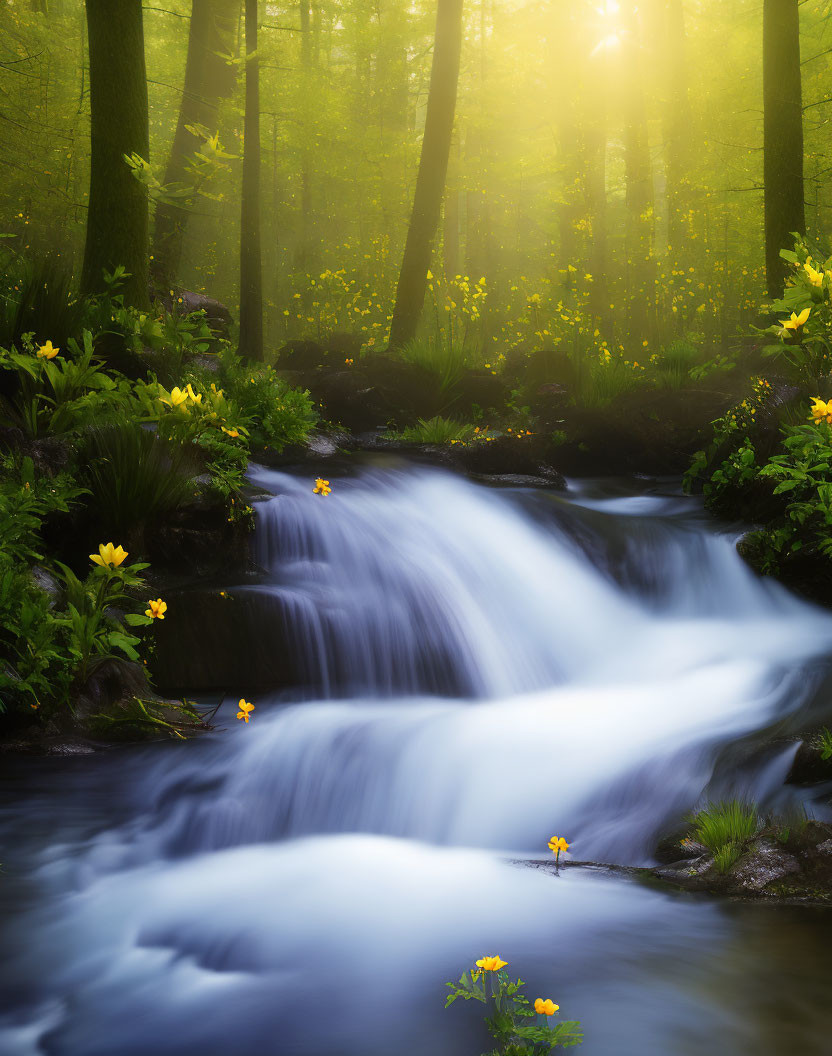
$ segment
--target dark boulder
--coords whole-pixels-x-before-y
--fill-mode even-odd
[[[545,438],[534,435],[507,434],[492,440],[479,441],[459,448],[459,459],[467,473],[492,477],[508,475],[541,478],[549,481],[549,486],[565,488],[566,484],[562,474],[546,460],[547,443]]]

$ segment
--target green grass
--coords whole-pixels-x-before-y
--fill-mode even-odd
[[[715,855],[731,845],[742,845],[756,834],[759,826],[756,807],[737,800],[708,803],[708,806],[694,816],[692,838],[706,847]]]
[[[832,758],[832,731],[825,727],[820,733],[818,739],[818,746],[822,760],[826,761]]]
[[[451,396],[463,377],[466,371],[475,365],[473,352],[462,345],[454,344],[448,346],[431,340],[415,339],[404,346],[398,353],[402,359],[427,371],[437,377],[441,394]]]
[[[625,365],[621,360],[613,358],[607,363],[601,363],[595,355],[588,355],[577,350],[571,357],[574,369],[574,383],[570,391],[576,405],[580,407],[597,408],[606,406],[621,394],[635,389],[643,381],[640,372],[636,369]]]
[[[79,334],[84,320],[85,304],[71,295],[71,271],[59,261],[48,258],[5,271],[0,278],[0,346],[8,349],[14,346],[20,349],[22,336],[31,332],[36,345],[50,340],[65,352],[67,340]]]
[[[729,873],[734,864],[738,861],[742,854],[742,847],[734,843],[729,843],[720,848],[714,855],[714,865],[717,871],[723,875]]]
[[[102,534],[126,535],[164,516],[193,498],[194,488],[192,481],[196,468],[185,449],[180,445],[169,443],[153,431],[135,422],[124,422],[89,431],[86,444],[87,470],[86,479],[91,495],[88,505]]]
[[[406,428],[397,434],[390,434],[390,436],[409,442],[428,444],[441,444],[453,441],[463,441],[470,440],[474,435],[475,426],[452,419],[436,416],[428,420],[419,419],[416,426]]]

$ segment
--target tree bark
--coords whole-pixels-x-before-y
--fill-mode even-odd
[[[764,0],[763,17],[764,167],[765,258],[768,293],[772,298],[781,296],[789,265],[779,257],[781,249],[792,247],[792,232],[805,233],[804,184],[803,168],[804,162],[798,0]]]
[[[212,131],[217,131],[219,102],[233,92],[236,78],[232,68],[220,55],[232,52],[233,34],[239,8],[239,0],[193,0],[191,14],[185,76],[178,121],[163,180],[166,185],[188,183],[187,164],[203,141],[188,130],[189,126],[201,125]],[[188,209],[173,203],[161,202],[156,209],[151,255],[151,273],[156,283],[164,290],[176,277],[181,261],[184,233],[188,219]]]
[[[240,317],[239,350],[241,355],[256,361],[263,361],[262,259],[261,250],[260,194],[261,160],[259,87],[259,60],[256,54],[258,43],[258,0],[245,0],[245,35],[246,57],[244,143],[242,185],[240,268]]]
[[[433,59],[424,134],[412,212],[398,285],[390,336],[390,347],[400,347],[415,337],[423,305],[432,246],[440,217],[454,122],[461,50],[463,0],[438,0]]]
[[[143,307],[148,304],[148,202],[145,190],[133,175],[123,156],[135,153],[147,160],[149,156],[148,105],[141,0],[86,0],[89,49],[91,132],[90,186],[85,250],[80,289],[85,296],[105,291],[104,273],[122,264],[128,274],[119,290],[126,304]]]

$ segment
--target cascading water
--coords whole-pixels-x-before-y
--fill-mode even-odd
[[[755,906],[739,909],[670,896],[586,872],[549,876],[507,860],[543,855],[550,834],[567,835],[576,858],[644,864],[659,833],[703,798],[736,793],[765,802],[781,792],[795,747],[767,748],[764,731],[809,707],[824,681],[832,642],[832,618],[751,574],[735,553],[733,537],[713,531],[694,502],[672,494],[633,494],[625,488],[574,487],[568,496],[487,491],[442,471],[394,466],[335,481],[331,497],[313,496],[309,479],[255,469],[252,480],[275,497],[259,504],[255,551],[268,576],[258,587],[287,612],[291,641],[318,699],[258,698],[252,720],[220,731],[200,741],[40,767],[28,795],[0,818],[8,880],[0,883],[5,939],[0,956],[0,1052],[15,1056],[209,1056],[459,1054],[480,1051],[470,1016],[442,1012],[442,984],[482,952],[496,951],[588,1028],[587,1054],[703,1053],[719,1029],[721,1053],[780,1053],[777,1030],[731,1011],[730,1001],[753,1002],[754,986],[793,968]],[[827,964],[828,934],[794,912],[802,965]],[[832,1019],[805,1023],[802,1054],[829,1034]],[[748,965],[747,973],[722,971],[720,958],[728,954]],[[741,767],[730,751],[743,744]]]

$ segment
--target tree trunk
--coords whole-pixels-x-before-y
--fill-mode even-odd
[[[764,167],[765,257],[768,293],[772,298],[781,296],[789,265],[779,257],[780,250],[792,246],[791,232],[805,233],[803,165],[804,161],[798,0],[764,0],[763,17]]]
[[[463,0],[438,0],[433,60],[424,134],[412,212],[398,285],[390,336],[390,347],[400,347],[415,337],[423,305],[432,246],[440,217],[454,122],[461,49]]]
[[[260,212],[260,177],[261,159],[259,93],[259,60],[256,54],[258,31],[258,0],[245,0],[245,35],[246,57],[244,142],[242,190],[240,268],[240,319],[239,350],[241,355],[253,360],[263,361],[262,274]]]
[[[232,52],[233,35],[240,0],[193,0],[191,14],[185,76],[177,126],[163,180],[166,185],[188,183],[187,166],[191,157],[201,147],[202,139],[188,131],[188,126],[201,125],[214,132],[218,125],[218,107],[221,99],[231,94],[235,84],[234,70],[220,55]],[[176,204],[161,202],[156,209],[153,240],[151,250],[151,272],[155,281],[164,291],[177,275],[181,260],[184,232],[188,218],[188,209]]]
[[[91,128],[90,192],[81,291],[85,295],[105,292],[104,273],[122,264],[128,275],[119,289],[127,304],[142,307],[148,305],[148,201],[144,188],[134,177],[123,156],[135,153],[147,160],[149,156],[148,105],[141,0],[86,0],[89,49]]]

